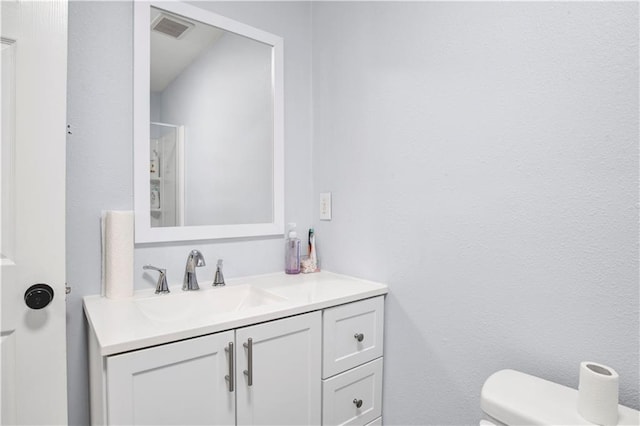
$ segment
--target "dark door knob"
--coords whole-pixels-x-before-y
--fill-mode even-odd
[[[54,296],[54,292],[52,288],[48,285],[43,283],[39,283],[33,285],[26,290],[24,297],[25,302],[28,307],[35,310],[44,308],[51,302]]]

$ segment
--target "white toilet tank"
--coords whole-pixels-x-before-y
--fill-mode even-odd
[[[485,381],[481,395],[481,407],[484,413],[489,416],[489,423],[486,419],[480,423],[486,425],[495,424],[518,425],[594,425],[580,416],[577,411],[578,391],[574,389],[533,376],[513,370],[506,369],[496,372]],[[621,405],[618,405],[619,418],[618,425],[640,425],[640,412]]]

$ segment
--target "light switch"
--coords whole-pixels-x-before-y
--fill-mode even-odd
[[[325,193],[320,193],[320,213],[319,220],[331,220],[332,216],[331,208],[331,195],[330,191]]]

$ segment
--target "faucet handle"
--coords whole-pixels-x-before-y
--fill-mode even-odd
[[[217,267],[214,279],[213,286],[224,286],[225,284],[224,277],[222,271],[222,265],[223,261],[222,259],[218,259],[217,263]]]
[[[159,268],[152,265],[144,265],[143,268],[145,270],[153,270],[159,272],[159,276],[155,292],[157,294],[165,294],[170,292],[167,282],[166,277],[166,269]]]

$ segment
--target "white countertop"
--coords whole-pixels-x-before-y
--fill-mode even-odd
[[[201,283],[199,291],[183,292],[179,286],[171,287],[172,294],[166,295],[155,295],[153,289],[137,291],[132,298],[118,299],[108,299],[98,295],[85,297],[83,301],[85,313],[98,341],[101,355],[105,356],[249,325],[326,308],[388,293],[387,286],[383,284],[323,271],[318,273],[291,275],[279,273],[231,279],[227,280],[227,286],[220,288],[211,287],[208,283]],[[276,302],[237,311],[217,312],[213,309],[197,316],[176,314],[168,309],[156,312],[151,316],[140,308],[139,303],[154,302],[153,298],[164,298],[159,306],[170,306],[175,301],[201,297],[205,300],[215,300],[216,292],[222,291],[246,284],[265,291],[278,298]]]

